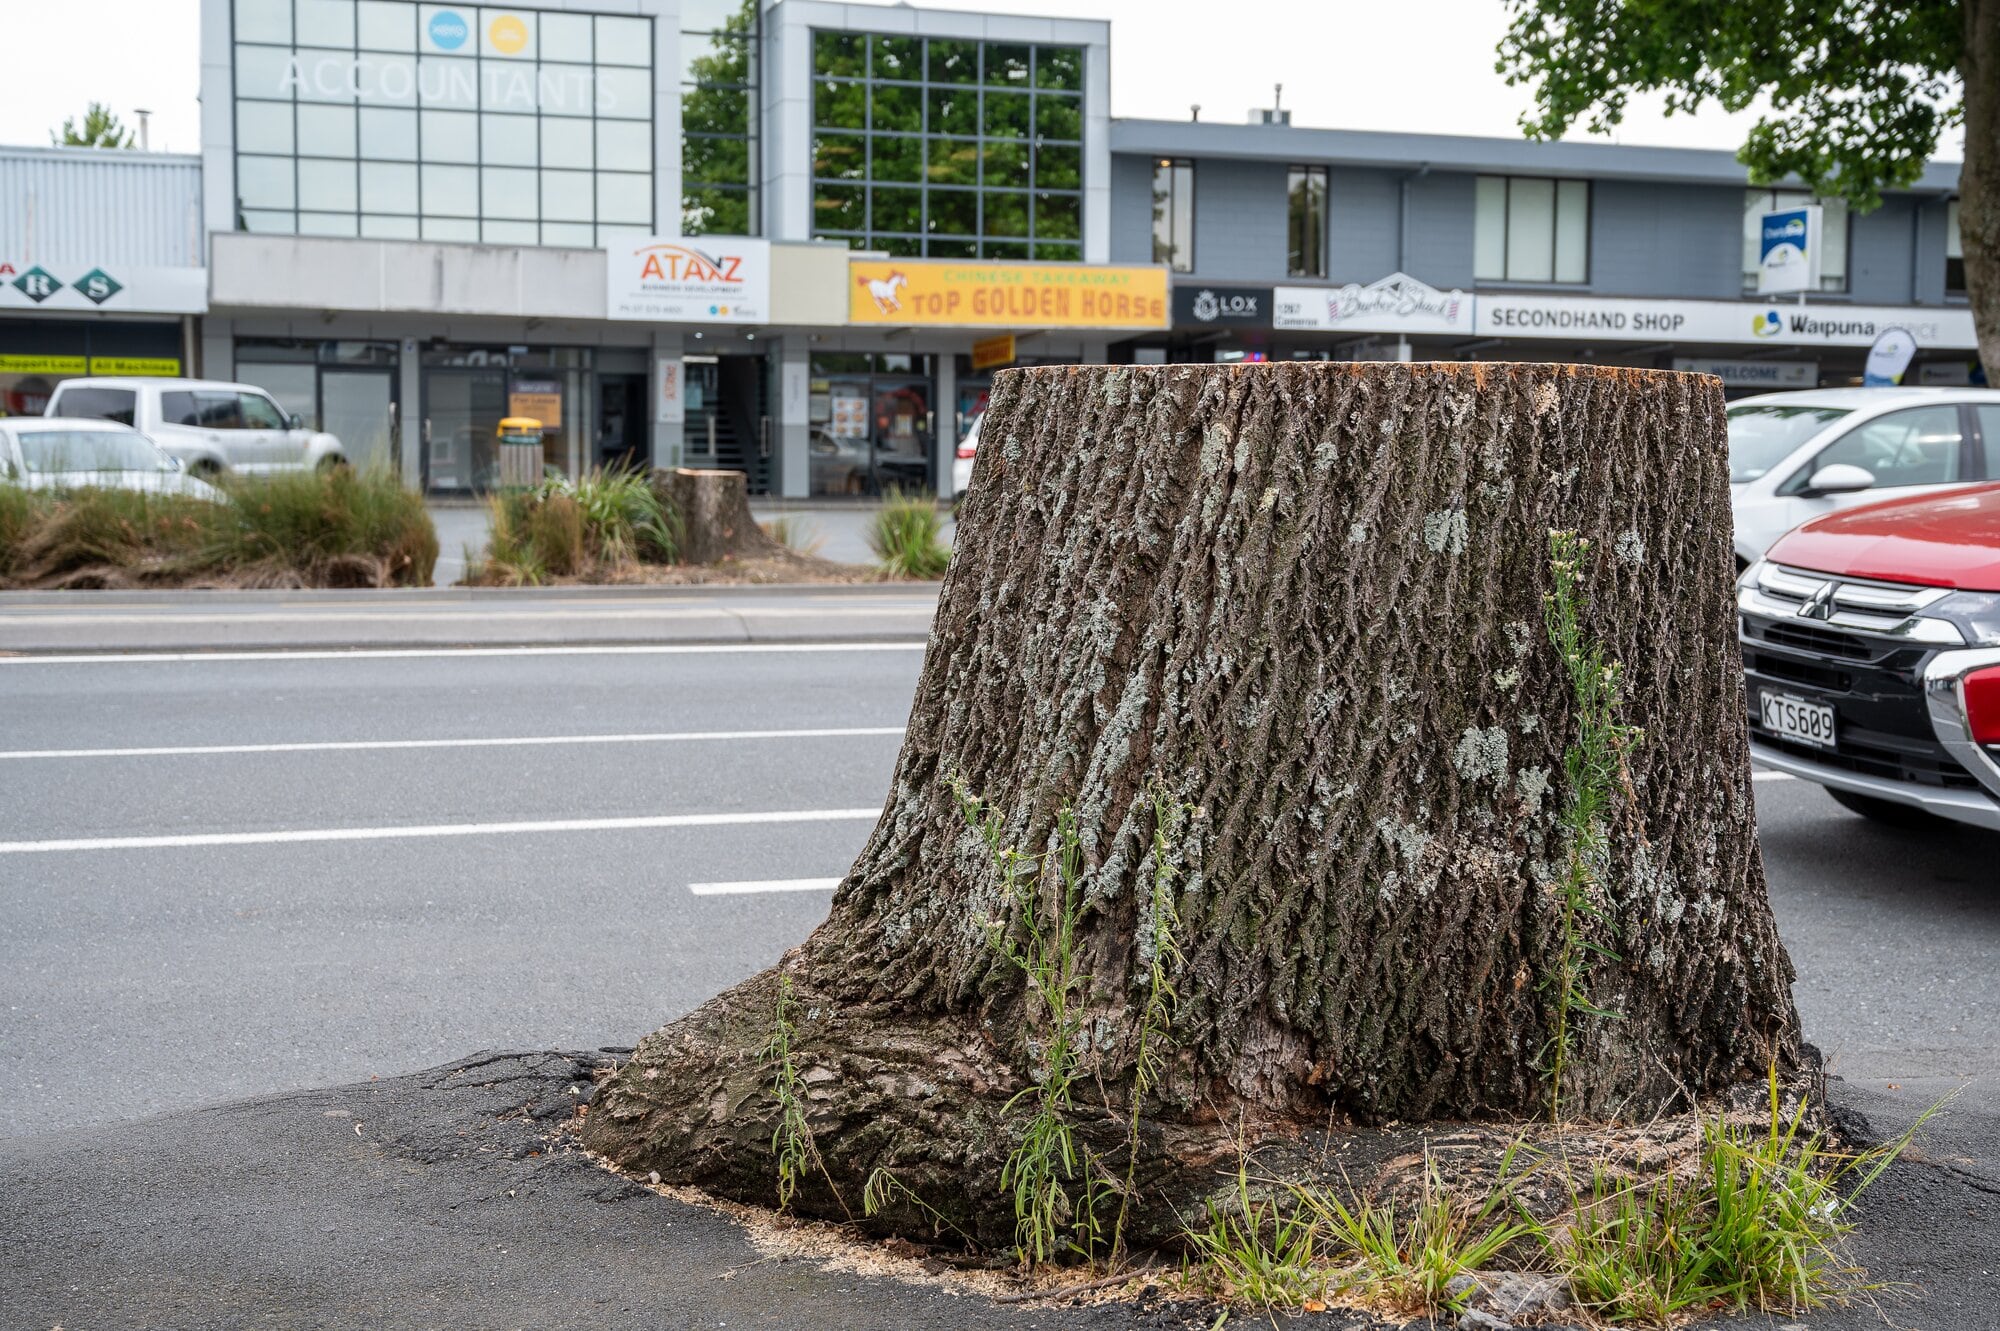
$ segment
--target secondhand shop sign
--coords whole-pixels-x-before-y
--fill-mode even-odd
[[[761,239],[715,236],[654,237],[617,243],[606,249],[608,319],[662,322],[759,324],[769,321],[770,242]]]
[[[1167,273],[1163,267],[898,259],[852,259],[849,265],[849,320],[855,324],[1038,328],[1164,329],[1170,326]]]
[[[1568,340],[1645,341],[1868,347],[1888,327],[1905,327],[1922,347],[1976,347],[1970,310],[1914,307],[1822,306],[1722,301],[1657,300],[1489,294],[1478,296],[1473,313],[1474,332],[1479,336],[1559,338]]]

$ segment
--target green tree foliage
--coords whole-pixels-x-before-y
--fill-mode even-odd
[[[59,147],[130,148],[134,146],[134,133],[124,127],[105,104],[93,101],[88,106],[80,130],[74,117],[66,117],[60,131],[51,131],[51,141]]]

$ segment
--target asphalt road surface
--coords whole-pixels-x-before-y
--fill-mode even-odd
[[[0,1135],[28,1135],[266,1092],[389,1076],[480,1049],[621,1046],[772,960],[812,929],[882,804],[922,652],[908,643],[490,654],[448,652],[317,658],[0,660],[0,1072],[12,1107]],[[1849,1080],[1911,1107],[1962,1084],[1961,1108],[1992,1115],[2000,1096],[2000,837],[1968,830],[1888,831],[1842,811],[1815,787],[1763,774],[1756,787],[1773,899],[1794,960],[1807,1033]]]

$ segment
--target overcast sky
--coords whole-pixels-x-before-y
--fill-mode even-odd
[[[1186,118],[1191,102],[1201,103],[1203,120],[1241,122],[1250,108],[1269,105],[1277,81],[1298,126],[1514,136],[1527,90],[1507,87],[1492,66],[1508,13],[1501,0],[990,0],[975,4],[918,2],[927,7],[1106,18],[1112,22],[1112,112],[1121,117]],[[196,0],[0,0],[7,11],[6,40],[11,56],[0,96],[0,143],[47,144],[50,130],[95,98],[129,120],[136,107],[152,110],[152,146],[188,152],[198,147],[198,6]],[[1664,117],[1656,99],[1633,109],[1617,141],[1735,149],[1752,118],[1711,111],[1695,117]]]

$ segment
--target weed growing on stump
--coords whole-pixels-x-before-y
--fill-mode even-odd
[[[763,1063],[773,1074],[772,1093],[779,1107],[779,1117],[770,1142],[776,1165],[777,1210],[786,1211],[802,1177],[813,1168],[825,1172],[805,1116],[803,1086],[794,1064],[792,1049],[796,1031],[796,1004],[790,976],[780,976],[773,1031],[761,1054]]]

